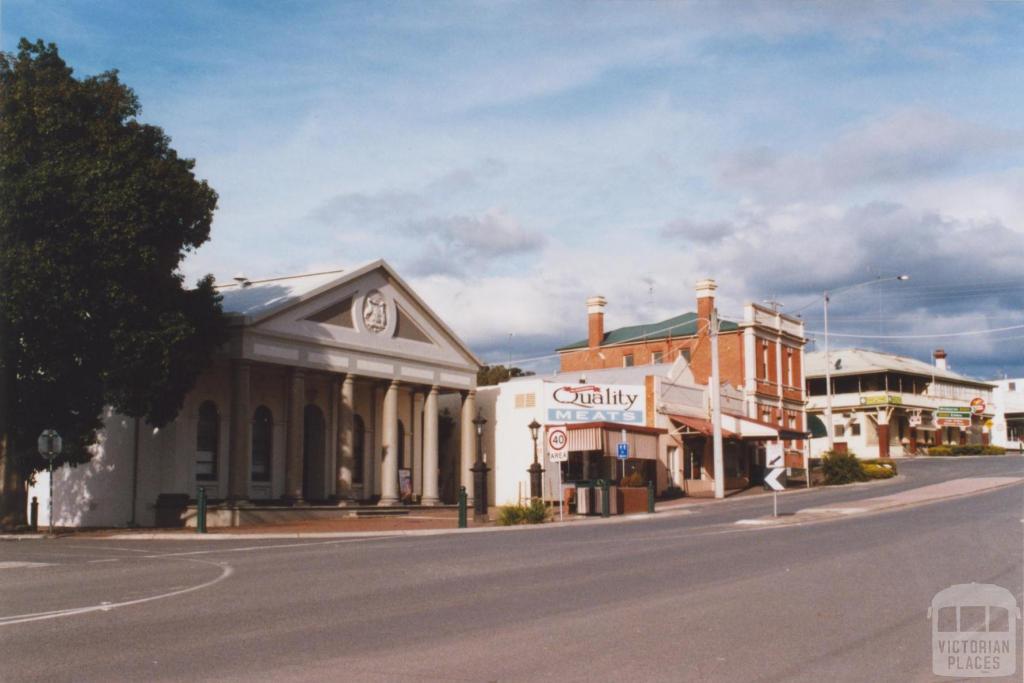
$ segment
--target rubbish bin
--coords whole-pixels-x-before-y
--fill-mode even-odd
[[[600,509],[599,504],[595,507],[595,486],[593,481],[583,480],[574,483],[576,490],[576,514],[581,515],[587,515],[600,514]]]

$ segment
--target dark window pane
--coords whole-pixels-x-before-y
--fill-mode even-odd
[[[208,401],[200,405],[197,427],[196,460],[195,467],[197,480],[217,480],[217,453],[219,429],[219,416],[215,403]]]
[[[273,424],[272,414],[269,409],[264,406],[259,406],[255,412],[253,420],[252,433],[251,476],[253,481],[267,482],[271,479]]]

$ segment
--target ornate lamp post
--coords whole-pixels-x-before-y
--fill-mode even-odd
[[[545,471],[538,461],[538,443],[539,431],[541,426],[534,418],[528,426],[530,430],[533,442],[533,462],[528,469],[530,477],[530,494],[532,499],[538,498],[542,498],[542,473]]]
[[[483,428],[487,421],[479,411],[477,417],[472,421],[476,429],[477,439],[476,457],[475,462],[471,470],[474,476],[474,489],[473,493],[474,503],[474,522],[488,522],[488,490],[487,475],[490,469],[482,460],[482,440]]]

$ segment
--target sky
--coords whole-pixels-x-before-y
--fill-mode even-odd
[[[0,47],[13,51],[20,36],[54,42],[80,78],[116,68],[142,101],[142,121],[160,126],[220,196],[210,241],[183,262],[186,278],[265,277],[352,267],[381,257],[388,261],[483,360],[547,372],[557,365],[553,349],[586,336],[586,297],[606,296],[606,329],[667,318],[695,308],[695,281],[715,278],[721,316],[736,319],[746,302],[774,301],[805,320],[811,349],[823,347],[822,294],[828,289],[831,346],[871,348],[928,360],[934,348],[946,348],[951,369],[981,378],[1024,377],[1024,87],[1024,4],[967,2],[344,2],[149,2],[0,0]]]

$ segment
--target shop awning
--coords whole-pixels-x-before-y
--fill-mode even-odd
[[[727,414],[722,414],[722,421],[723,428],[735,432],[741,439],[752,440],[777,440],[781,438],[779,429],[771,425],[743,416]]]
[[[712,423],[708,420],[689,416],[673,415],[668,415],[671,420],[682,427],[681,435],[686,435],[686,431],[704,436],[711,436],[713,428]],[[722,434],[723,438],[729,438],[733,439],[740,438],[738,434],[726,428],[723,420]]]
[[[658,437],[667,430],[633,425],[623,425],[614,423],[598,422],[598,423],[567,424],[569,451],[602,451],[606,457],[616,457],[618,444],[623,440],[623,432],[625,432],[625,440],[629,445],[629,458],[656,460],[658,452]]]
[[[726,439],[759,440],[774,440],[794,438],[804,438],[804,434],[797,432],[783,432],[772,426],[747,417],[722,413],[722,436]],[[705,436],[711,436],[713,428],[710,420],[690,416],[676,415],[668,415],[671,420],[683,428],[682,435],[687,431]]]

